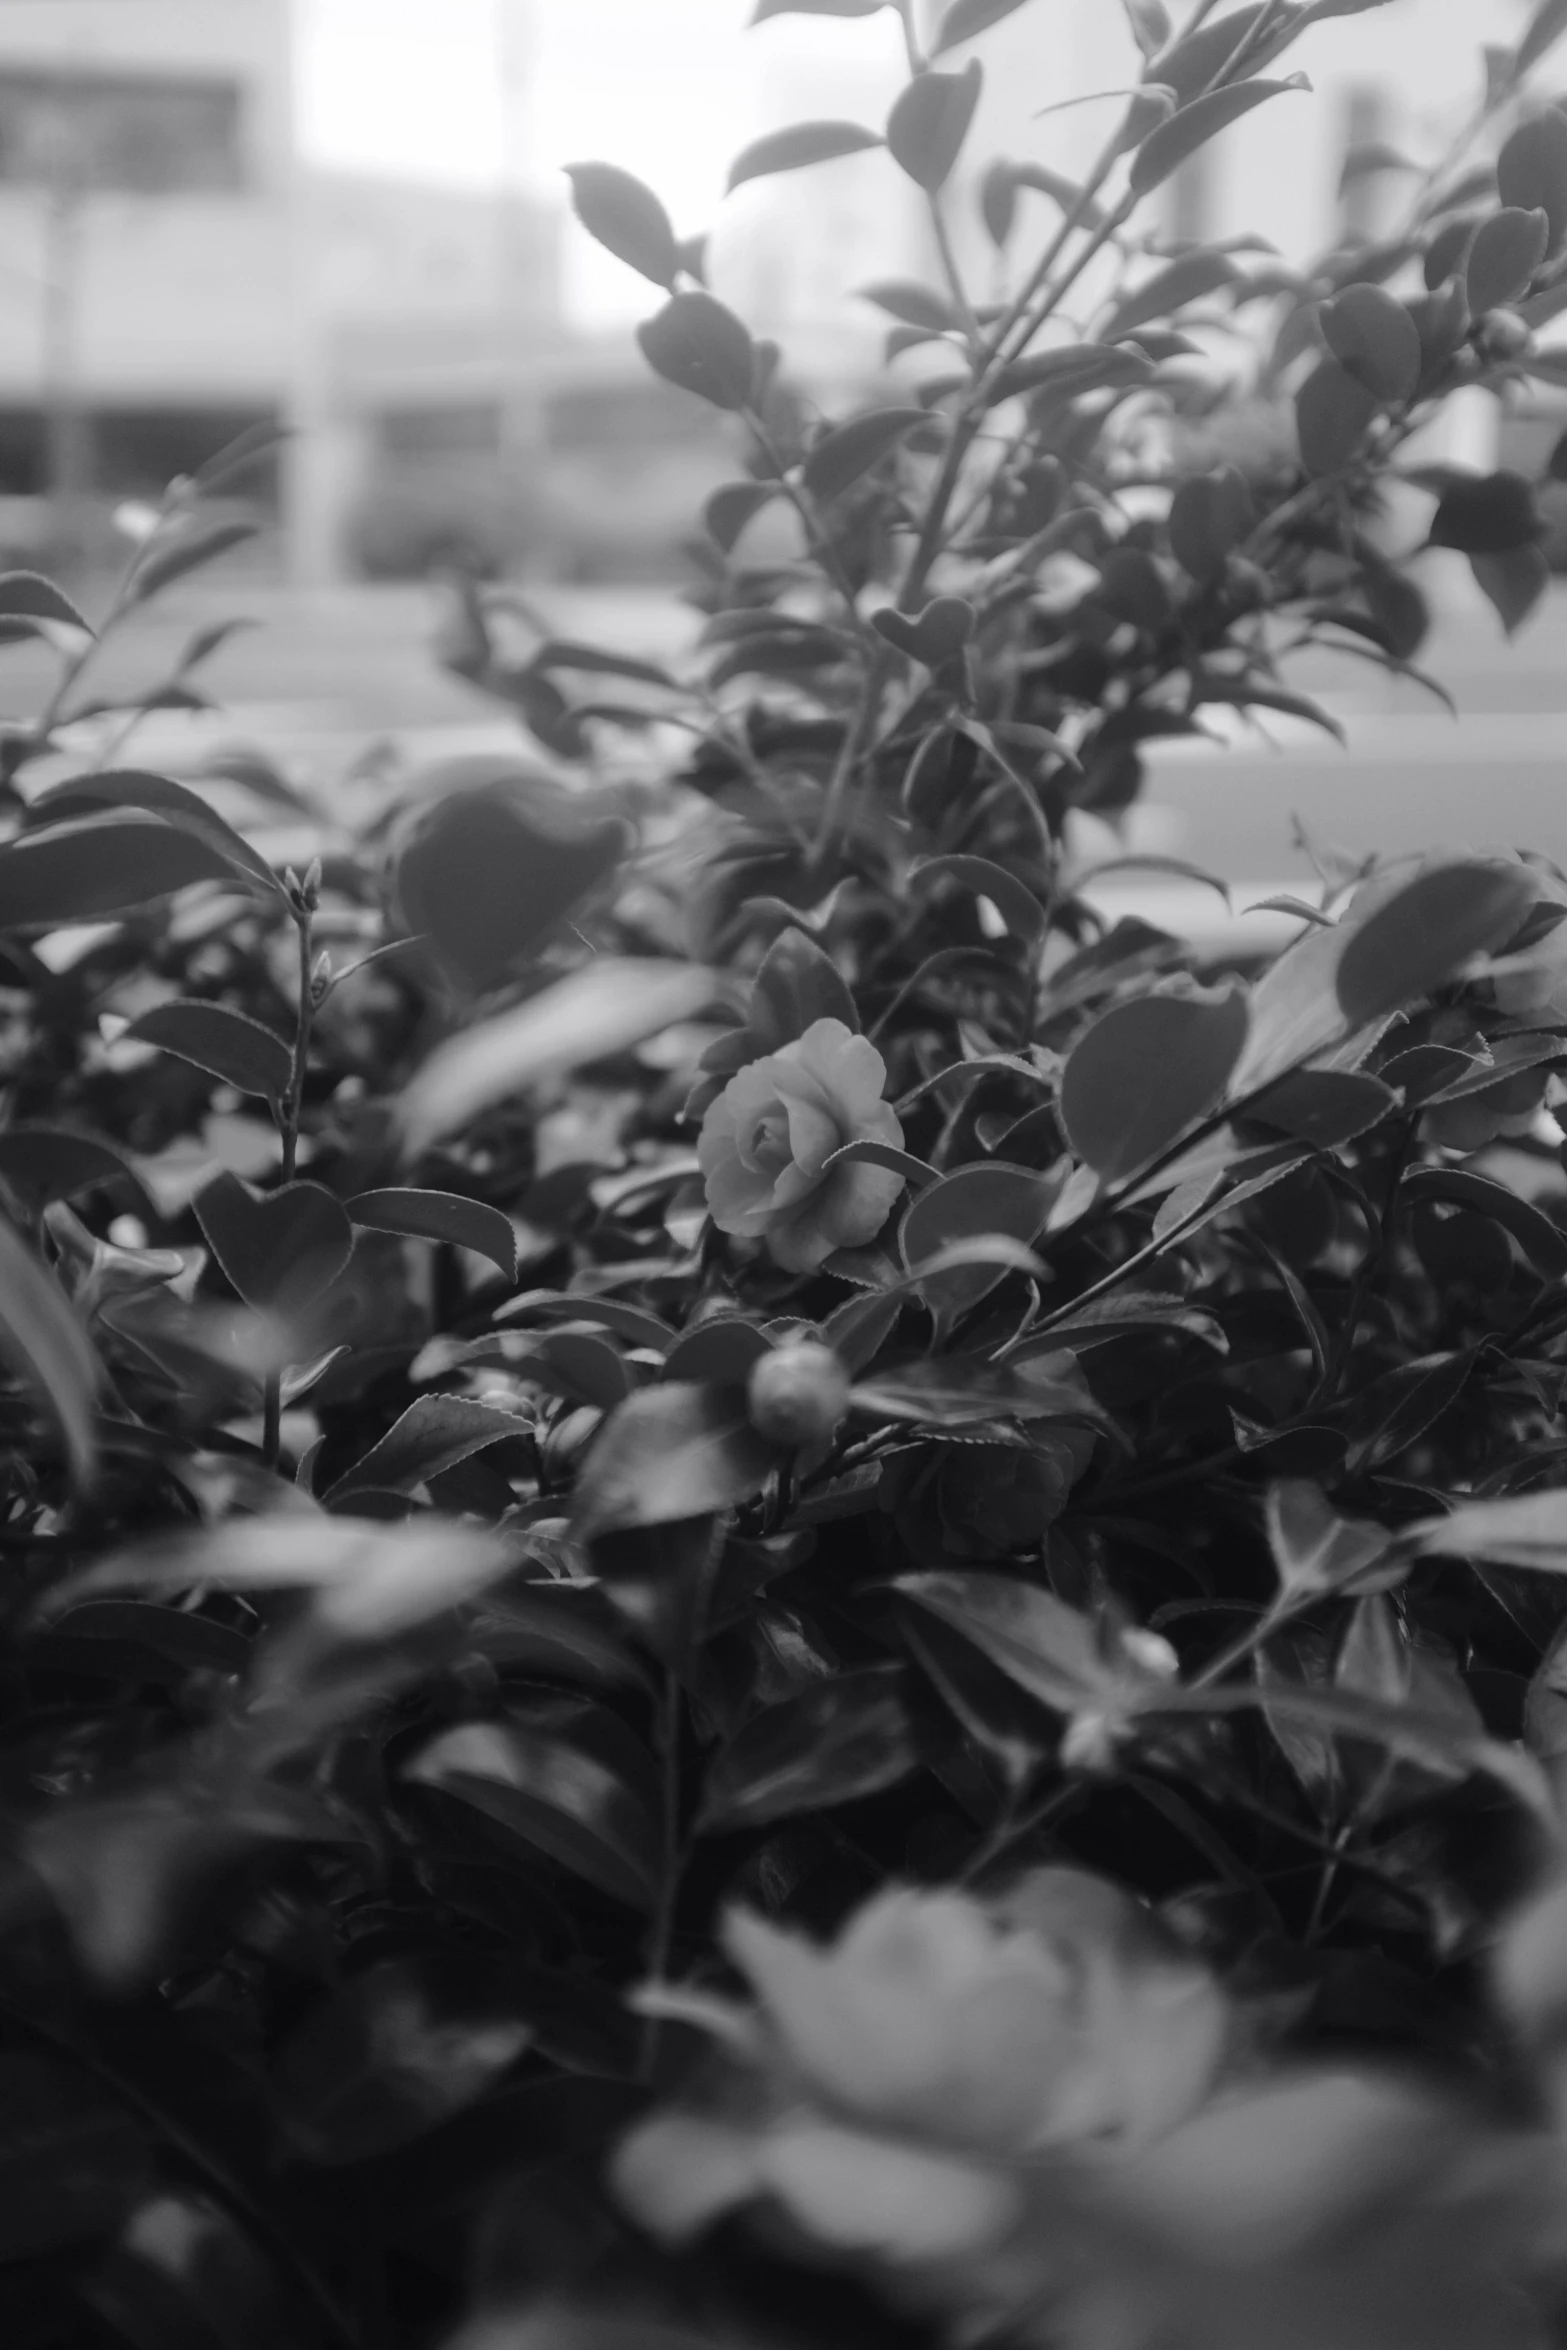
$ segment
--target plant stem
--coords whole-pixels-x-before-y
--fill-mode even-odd
[[[285,1185],[295,1180],[303,1096],[315,1006],[313,998],[313,938],[314,890],[307,885],[291,903],[298,949],[298,1007],[289,1089],[281,1110],[280,1176]],[[276,1469],[281,1441],[281,1368],[267,1372],[263,1396],[263,1460],[266,1467]]]

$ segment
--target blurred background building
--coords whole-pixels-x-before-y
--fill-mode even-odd
[[[778,18],[746,36],[749,0],[253,0],[0,0],[0,549],[25,556],[65,529],[90,552],[118,501],[147,496],[249,423],[271,418],[296,428],[271,488],[293,577],[411,576],[455,555],[584,578],[655,575],[725,456],[717,420],[647,376],[628,330],[657,300],[651,287],[585,245],[563,202],[561,137],[638,169],[667,196],[683,233],[711,223],[714,286],[786,349],[801,380],[835,396],[875,381],[883,320],[853,292],[868,281],[930,273],[929,227],[913,188],[877,153],[721,196],[726,158],[761,131],[814,115],[881,123],[900,74],[894,21]],[[1386,8],[1323,23],[1300,47],[1317,96],[1278,101],[1210,147],[1173,187],[1166,229],[1181,236],[1257,234],[1297,259],[1341,232],[1374,236],[1396,212],[1402,183],[1396,165],[1344,172],[1345,157],[1427,152],[1473,102],[1478,44],[1516,30],[1523,0],[1393,0]],[[1121,100],[1111,97],[1041,113],[1083,93],[1124,90],[1136,62],[1116,0],[1037,0],[986,37],[986,97],[971,149],[1083,171]],[[463,45],[485,108],[455,109],[440,141],[418,101],[418,58],[448,67]],[[375,49],[395,36],[412,64],[401,127],[392,110],[368,141],[355,114],[375,105]],[[977,232],[972,183],[951,191],[963,249],[986,292],[996,266]]]

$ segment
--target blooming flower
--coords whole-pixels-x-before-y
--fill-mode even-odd
[[[740,1070],[706,1112],[698,1147],[709,1209],[718,1228],[737,1237],[763,1239],[777,1263],[796,1273],[812,1271],[838,1248],[864,1245],[880,1231],[902,1187],[898,1173],[869,1163],[851,1162],[828,1168],[827,1161],[846,1143],[869,1140],[901,1148],[903,1137],[898,1117],[883,1097],[887,1070],[876,1048],[836,1018],[821,1018],[793,1042]]]

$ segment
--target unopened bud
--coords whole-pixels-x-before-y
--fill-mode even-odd
[[[794,1449],[828,1440],[848,1409],[851,1387],[847,1371],[832,1348],[814,1341],[804,1341],[772,1350],[756,1362],[749,1376],[747,1402],[753,1428],[772,1442]]]

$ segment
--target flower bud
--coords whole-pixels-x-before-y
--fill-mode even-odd
[[[792,1449],[827,1441],[845,1414],[850,1396],[850,1379],[833,1349],[810,1340],[775,1349],[759,1359],[751,1371],[748,1384],[748,1410],[754,1428],[769,1440]]]

